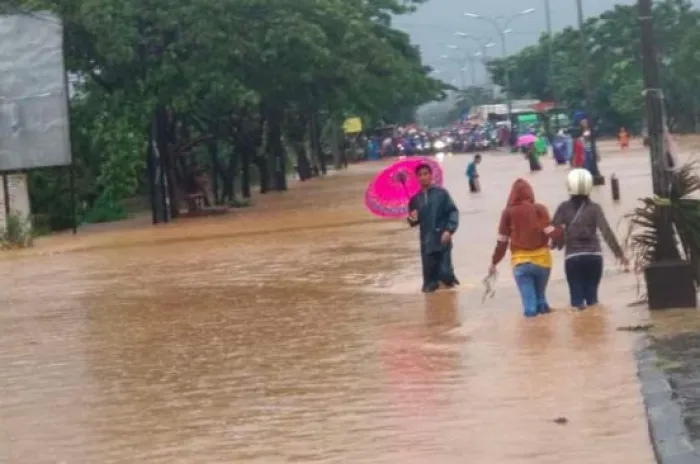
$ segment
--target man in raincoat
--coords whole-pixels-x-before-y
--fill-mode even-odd
[[[433,175],[431,167],[426,164],[420,164],[415,171],[421,186],[421,191],[410,199],[408,221],[411,227],[420,226],[420,245],[423,273],[423,281],[422,292],[431,293],[438,289],[441,282],[448,287],[453,287],[460,284],[454,273],[451,256],[452,246],[452,237],[458,228],[459,218],[459,213],[449,193],[443,188],[433,185]]]

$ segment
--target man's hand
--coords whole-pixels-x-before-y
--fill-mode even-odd
[[[444,244],[448,244],[451,240],[451,233],[448,231],[444,231],[442,234],[441,239],[441,243]]]
[[[497,267],[495,264],[491,264],[488,269],[488,275],[491,276],[496,274],[497,272]]]
[[[408,219],[413,222],[416,222],[418,219],[418,214],[417,210],[413,210],[409,212],[409,214]]]

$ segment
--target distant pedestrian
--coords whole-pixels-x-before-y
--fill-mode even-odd
[[[469,163],[466,170],[466,175],[468,179],[470,192],[473,193],[477,193],[481,191],[478,170],[478,166],[481,162],[482,158],[482,154],[476,154],[472,162]]]
[[[513,184],[506,207],[502,213],[498,228],[498,236],[489,271],[489,275],[495,274],[497,266],[504,257],[510,244],[511,258],[513,273],[522,301],[524,316],[531,317],[550,312],[550,308],[545,295],[552,265],[551,255],[549,245],[550,235],[556,230],[551,226],[548,210],[544,205],[536,203],[533,189],[529,183],[523,179],[517,179]]]
[[[622,151],[626,151],[628,149],[629,145],[629,134],[626,129],[623,127],[619,130],[618,136],[620,148]]]
[[[570,293],[570,302],[572,307],[581,310],[598,304],[598,290],[603,271],[603,259],[600,241],[598,235],[598,230],[617,258],[625,267],[629,264],[600,206],[592,201],[589,196],[593,185],[593,177],[587,169],[574,169],[568,175],[567,186],[571,198],[559,205],[552,221],[557,233],[563,234],[563,244],[565,248],[565,271]]]
[[[527,160],[528,160],[529,166],[531,172],[536,172],[542,170],[542,167],[540,161],[540,156],[536,147],[533,142],[526,147],[526,151],[525,155]]]

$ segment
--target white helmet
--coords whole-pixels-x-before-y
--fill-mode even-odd
[[[589,171],[581,168],[577,168],[570,171],[567,178],[567,188],[570,195],[589,195],[593,186],[593,177]]]

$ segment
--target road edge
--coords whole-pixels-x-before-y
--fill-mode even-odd
[[[656,459],[659,464],[700,464],[700,455],[690,439],[683,417],[682,408],[675,400],[672,388],[666,376],[659,366],[659,360],[652,346],[652,339],[646,335],[638,343],[635,353],[635,357],[637,365],[637,374],[644,403],[650,439]]]

